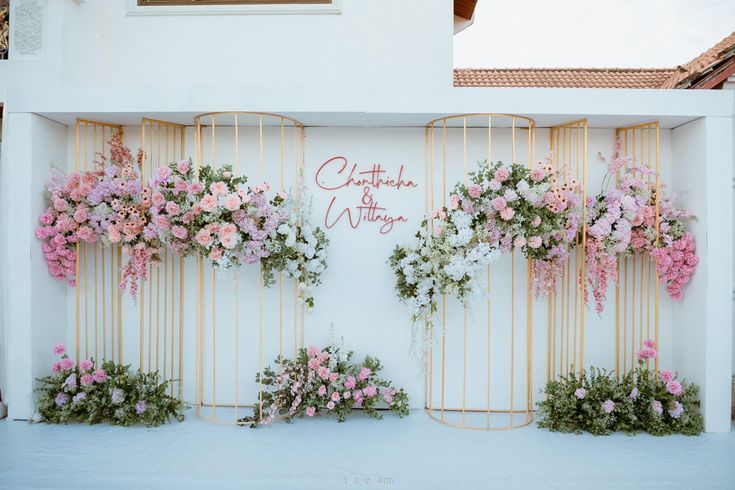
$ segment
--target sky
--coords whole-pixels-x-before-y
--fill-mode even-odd
[[[454,66],[460,68],[499,67],[672,67],[688,62],[735,30],[735,0],[479,0],[476,8],[474,24],[454,37]]]

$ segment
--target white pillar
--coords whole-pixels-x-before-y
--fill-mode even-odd
[[[726,432],[730,430],[732,342],[733,240],[733,126],[732,118],[726,117],[705,117],[681,126],[673,130],[672,149],[674,191],[685,192],[677,201],[684,208],[692,211],[698,218],[691,226],[696,242],[700,262],[691,283],[687,287],[684,299],[674,304],[673,327],[673,366],[682,376],[699,385],[706,432]]]
[[[50,177],[50,163],[63,168],[66,155],[66,127],[35,114],[11,113],[6,116],[1,168],[0,190],[2,215],[0,234],[2,238],[0,254],[4,271],[0,278],[2,305],[2,320],[4,333],[6,385],[4,395],[11,419],[24,419],[33,415],[35,378],[48,374],[54,358],[52,351],[54,344],[65,340],[66,324],[66,286],[48,275],[40,243],[34,235],[40,213],[45,209],[43,194],[44,186]]]

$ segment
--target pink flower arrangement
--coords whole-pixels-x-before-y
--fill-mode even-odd
[[[288,420],[298,417],[314,417],[323,411],[327,414],[334,413],[339,421],[343,421],[353,409],[360,408],[373,418],[382,418],[375,408],[382,404],[400,416],[408,415],[408,399],[404,390],[393,388],[390,383],[376,376],[381,367],[379,360],[368,356],[362,365],[350,364],[352,353],[343,355],[339,348],[332,346],[322,349],[315,346],[300,350],[295,360],[277,359],[278,369],[265,369],[262,378],[264,389],[259,403],[255,405],[253,416],[242,419],[240,423],[249,423],[255,426],[272,423],[279,414]]]
[[[148,223],[146,210],[150,201],[141,188],[139,170],[144,157],[141,150],[134,159],[129,149],[123,146],[119,135],[113,135],[109,142],[110,158],[99,155],[96,163],[99,169],[72,173],[66,176],[56,175],[48,187],[48,209],[39,217],[40,225],[36,230],[36,236],[43,241],[42,247],[49,272],[55,278],[66,281],[72,286],[76,284],[76,249],[79,242],[95,243],[101,240],[108,244],[121,244],[124,252],[131,259],[123,266],[120,287],[123,291],[128,290],[134,298],[137,293],[137,282],[146,278],[147,262],[158,260],[158,252],[161,244],[152,232],[143,233]]]
[[[227,267],[261,262],[263,266],[263,279],[266,285],[274,283],[273,270],[281,271],[298,281],[301,298],[313,307],[309,289],[320,282],[320,274],[326,267],[326,238],[319,228],[313,229],[282,191],[270,200],[263,194],[271,189],[267,183],[243,189],[246,177],[234,176],[229,165],[216,170],[209,166],[200,167],[197,182],[191,161],[182,160],[157,169],[148,186],[141,186],[139,171],[145,156],[140,150],[135,160],[129,149],[123,146],[119,134],[109,140],[110,158],[98,157],[97,170],[54,177],[48,188],[49,206],[39,219],[36,236],[43,241],[42,247],[50,275],[76,285],[77,248],[78,242],[98,242],[120,245],[128,260],[122,267],[120,289],[136,297],[140,281],[147,280],[148,264],[159,262],[161,249],[164,244],[183,257],[195,251],[218,265]]]
[[[632,253],[647,254],[654,258],[658,276],[667,285],[667,289],[672,299],[679,299],[683,296],[682,288],[690,279],[698,262],[694,249],[693,237],[685,230],[684,220],[692,217],[686,212],[675,208],[671,200],[661,196],[657,221],[655,187],[649,184],[655,176],[649,168],[635,164],[631,158],[621,156],[621,142],[617,139],[613,156],[604,160],[609,167],[602,186],[611,181],[614,175],[620,174],[615,187],[587,200],[586,280],[587,284],[586,293],[591,291],[598,314],[603,311],[606,292],[610,281],[617,282],[617,259]]]
[[[143,373],[126,366],[108,360],[103,363],[103,367],[95,369],[95,362],[91,359],[82,360],[76,367],[62,344],[57,344],[53,352],[61,358],[52,364],[52,374],[38,379],[39,385],[38,411],[43,421],[51,423],[67,423],[73,421],[81,421],[92,424],[107,420],[114,424],[125,425],[140,423],[150,426],[160,425],[173,417],[183,421],[183,402],[168,395],[168,381],[161,382],[157,373]]]

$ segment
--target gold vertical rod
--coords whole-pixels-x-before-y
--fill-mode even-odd
[[[659,174],[660,172],[659,161],[660,155],[659,124],[657,121],[654,126],[655,130],[655,187],[656,191],[655,204],[656,246],[659,242],[660,216],[660,180]],[[654,368],[657,373],[659,369],[660,354],[661,350],[659,342],[659,281],[658,274],[654,272],[654,289],[655,293],[654,300],[654,329],[655,341],[659,354],[654,361]]]
[[[586,203],[587,171],[587,123],[585,119],[584,126],[584,133],[582,155],[583,160],[582,171],[582,216],[582,249],[581,253],[584,258],[586,250],[586,206],[583,204]],[[584,369],[584,338],[585,308],[583,303],[580,309],[580,363],[579,368],[581,373]],[[584,280],[581,283],[581,297],[584,298],[586,291],[586,284]],[[585,261],[581,258],[581,277],[585,278]]]
[[[259,341],[259,353],[258,357],[259,369],[258,398],[260,410],[262,410],[262,387],[263,365],[263,321],[264,297],[262,279],[262,266],[259,266],[259,280],[258,289],[259,311],[258,337]],[[264,179],[264,161],[263,122],[262,114],[259,118],[259,177],[262,182]],[[279,358],[279,366],[282,373],[282,360]],[[302,333],[303,336],[303,328]]]
[[[84,319],[85,341],[85,359],[88,358],[89,348],[89,295],[88,260],[88,245],[85,241],[84,246],[83,262],[84,276]],[[84,170],[87,171],[89,166],[88,154],[89,146],[89,126],[87,125],[84,132]],[[91,127],[95,128],[96,124]]]
[[[75,308],[76,322],[75,345],[75,359],[77,364],[79,363],[80,337],[80,281],[79,273],[80,251],[80,245],[77,240],[76,246],[75,281],[75,295],[76,301]],[[77,119],[76,126],[76,171],[80,172],[80,135],[79,135],[81,123]]]
[[[441,419],[443,422],[445,415],[445,376],[446,346],[446,295],[442,294],[442,331],[441,354]],[[443,160],[442,165],[442,172],[443,176],[442,181],[442,194],[443,206],[446,207],[447,181],[446,174],[447,148],[446,139],[447,135],[446,118],[443,122],[442,149]]]
[[[511,250],[511,257],[511,319],[510,323],[511,327],[510,336],[510,398],[510,426],[513,426],[514,422],[514,364],[515,354],[514,350],[515,336],[515,258],[515,250]]]
[[[99,243],[94,243],[93,246],[94,287],[94,356],[95,362],[98,362],[98,306],[98,262],[97,253],[100,248]],[[97,151],[97,125],[94,126],[93,143],[93,159],[96,159]]]
[[[464,308],[463,317],[463,373],[462,396],[462,425],[465,425],[466,405],[467,369],[467,352],[468,330],[468,315],[467,308]],[[465,116],[463,119],[463,180],[466,186],[467,184],[467,150],[467,119]]]
[[[235,361],[234,384],[235,408],[235,418],[238,419],[239,401],[239,348],[240,344],[239,337],[240,324],[239,311],[239,289],[237,289],[235,293],[236,294],[235,301]],[[235,158],[235,170],[236,175],[240,176],[240,160],[239,137],[239,114],[235,113],[234,117]],[[236,279],[239,283],[239,276],[236,276]]]

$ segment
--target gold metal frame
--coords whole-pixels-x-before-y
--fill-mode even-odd
[[[635,368],[636,363],[635,354],[642,346],[644,338],[652,338],[659,347],[659,282],[654,259],[647,255],[634,255],[618,261],[618,279],[615,289],[615,370],[618,377]],[[616,136],[622,140],[622,156],[629,156],[636,162],[654,171],[656,175],[646,177],[655,194],[656,215],[655,220],[658,241],[660,182],[660,128],[658,121],[616,128]],[[654,362],[654,369],[658,371],[661,349],[659,348],[659,355]]]
[[[139,289],[139,367],[142,371],[147,362],[147,371],[160,371],[164,379],[171,379],[170,394],[174,396],[174,385],[177,384],[177,394],[180,399],[183,393],[184,324],[185,284],[185,260],[165,248],[161,255],[161,262],[155,265],[149,264],[148,280],[141,282]],[[146,152],[141,171],[141,182],[147,182],[161,166],[165,166],[174,161],[185,159],[186,127],[183,125],[144,117],[141,121],[141,148]],[[146,294],[146,282],[149,286]]]
[[[92,357],[97,361],[111,360],[123,363],[123,299],[118,287],[120,280],[120,266],[122,259],[122,250],[120,246],[105,247],[100,243],[86,243],[77,243],[75,302],[75,331],[74,354],[76,362]],[[108,140],[115,133],[124,134],[122,125],[76,118],[76,154],[75,171],[80,172],[94,169],[97,153],[109,157]]]
[[[582,194],[581,198],[582,212],[581,232],[577,236],[574,246],[566,246],[569,254],[555,292],[551,293],[547,305],[547,382],[561,375],[567,375],[574,365],[579,373],[584,369],[585,329],[585,304],[586,282],[580,279],[585,277],[586,225],[586,205],[587,165],[587,119],[581,119],[550,128],[551,163],[558,169],[566,169],[568,176],[580,183]]]
[[[438,332],[432,330],[426,354],[425,381],[425,411],[432,419],[449,426],[465,429],[484,430],[504,430],[517,428],[530,424],[533,418],[532,409],[532,316],[531,261],[526,259],[525,332],[525,398],[524,409],[515,408],[515,396],[518,379],[515,375],[516,353],[515,327],[517,323],[515,289],[517,277],[516,255],[513,251],[510,255],[511,264],[510,287],[510,325],[509,332],[510,346],[509,387],[508,408],[498,408],[491,403],[491,374],[498,369],[498,363],[492,355],[492,313],[500,306],[492,306],[489,296],[487,302],[487,343],[475,342],[473,346],[483,349],[472,349],[486,361],[485,386],[486,395],[483,407],[467,407],[467,364],[469,344],[468,311],[464,309],[462,340],[462,369],[461,406],[448,405],[446,397],[452,382],[446,374],[447,365],[458,359],[447,359],[447,298],[443,296],[441,302],[441,318]],[[441,204],[445,206],[448,191],[447,182],[448,146],[448,133],[460,133],[462,142],[463,174],[466,183],[468,174],[468,131],[481,130],[488,143],[481,148],[490,162],[493,158],[493,129],[509,130],[511,147],[510,155],[513,162],[517,161],[516,155],[527,158],[529,168],[534,160],[535,136],[535,122],[531,118],[509,114],[485,113],[474,113],[442,117],[429,122],[425,128],[425,174],[427,181],[425,200],[427,214],[438,205],[435,199],[437,146],[441,146],[439,154],[441,169]],[[439,405],[434,404],[435,363],[439,374]],[[483,424],[468,422],[467,414],[485,414]],[[493,423],[498,414],[506,414],[510,423],[498,425]],[[435,356],[434,351],[435,335],[439,336],[440,354]],[[491,280],[491,267],[487,266],[488,294]],[[528,153],[523,155],[515,150],[520,143]],[[517,414],[524,414],[522,421],[516,422]],[[459,421],[449,419],[455,416]],[[491,421],[491,413],[496,415]],[[428,225],[433,229],[433,222]]]
[[[217,311],[223,307],[217,299],[217,270],[211,265],[205,267],[205,259],[199,256],[196,260],[196,319],[196,393],[195,412],[197,416],[215,423],[234,424],[241,415],[238,409],[254,407],[257,400],[252,403],[241,403],[239,391],[240,350],[241,338],[240,301],[236,293],[233,304],[228,307],[234,310],[234,325],[220,325],[217,320]],[[201,114],[195,117],[196,156],[195,163],[197,171],[205,162],[205,155],[212,167],[220,164],[216,152],[234,151],[233,168],[235,174],[241,174],[241,155],[246,149],[247,141],[242,132],[248,129],[256,135],[255,149],[257,156],[257,178],[262,181],[265,175],[267,150],[279,164],[279,190],[286,190],[286,164],[293,161],[293,179],[292,184],[298,208],[301,204],[301,191],[304,160],[304,144],[305,132],[303,124],[292,118],[276,114],[259,112],[227,111]],[[232,329],[234,336],[233,358],[226,362],[233,368],[228,370],[234,377],[232,395],[235,403],[217,403],[218,366],[223,362],[217,358],[217,340],[223,329]],[[264,317],[266,307],[261,272],[258,277],[258,293],[257,333],[249,332],[249,338],[257,344],[258,372],[263,373],[263,349],[265,332],[271,330]],[[304,346],[304,305],[298,302],[298,286],[294,281],[293,290],[293,352],[295,356],[299,347]],[[286,335],[284,331],[284,309],[287,305],[283,273],[278,276],[278,299],[279,311],[277,323],[279,354],[283,358]],[[232,132],[232,141],[225,141],[225,145],[234,145],[234,149],[221,146],[224,136],[217,142],[218,133]],[[220,417],[217,409],[231,409],[232,417]],[[205,380],[205,370],[211,371],[211,380]],[[262,383],[258,383],[258,400],[263,390]],[[205,385],[208,381],[212,392],[205,393]],[[204,350],[208,341],[210,349]],[[287,146],[291,146],[291,151],[287,151]]]

